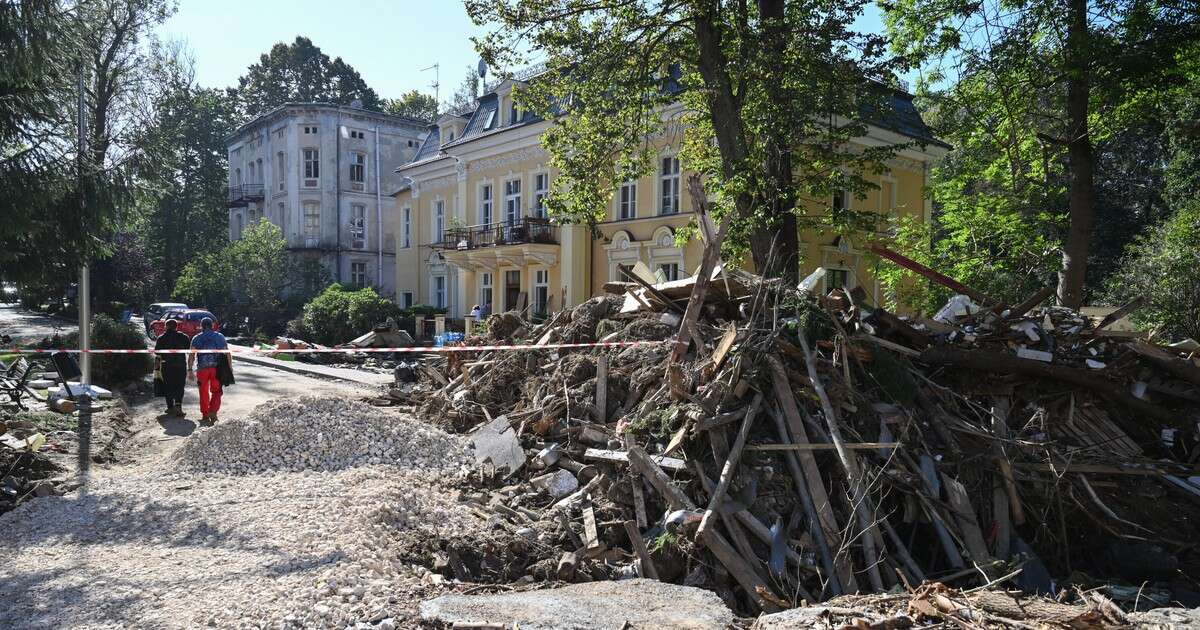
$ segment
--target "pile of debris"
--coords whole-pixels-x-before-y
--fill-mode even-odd
[[[460,439],[411,419],[385,414],[364,403],[328,397],[304,397],[296,400],[280,399],[261,404],[247,416],[220,423],[188,440],[173,456],[179,469],[230,474],[249,474],[273,471],[331,471],[367,465],[393,464],[412,470],[455,470],[468,463],[470,457]]]
[[[429,361],[414,372],[421,382],[404,393],[425,417],[455,431],[470,431],[481,470],[463,502],[492,515],[494,526],[530,540],[528,557],[485,574],[466,572],[450,558],[439,568],[464,581],[548,580],[581,581],[639,576],[710,588],[739,613],[772,612],[855,593],[907,592],[906,599],[934,582],[956,588],[1003,585],[1060,596],[1065,604],[1090,605],[1068,587],[1093,588],[1095,597],[1126,606],[1200,605],[1200,559],[1192,535],[1200,521],[1197,428],[1200,412],[1200,369],[1192,358],[1064,309],[1038,306],[1050,296],[1048,289],[1013,307],[963,294],[932,319],[905,319],[868,303],[862,290],[813,293],[821,272],[794,288],[715,266],[708,281],[609,283],[610,292],[535,326],[504,313],[503,334],[533,346],[562,342],[634,340],[662,342],[590,349],[490,351]]]
[[[31,424],[16,417],[0,423],[0,474],[0,514],[7,512],[29,499],[55,494],[55,487],[51,479],[61,472],[61,468],[50,459],[42,450],[46,443],[46,437]]]

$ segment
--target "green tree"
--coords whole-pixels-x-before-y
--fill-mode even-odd
[[[380,110],[382,103],[378,96],[355,69],[339,57],[331,59],[307,37],[298,36],[291,44],[277,43],[239,78],[235,94],[241,119],[246,120],[289,102],[325,102],[347,106],[358,99],[366,109]]]
[[[442,111],[449,112],[464,112],[473,110],[476,106],[476,102],[479,95],[479,90],[482,89],[481,80],[477,67],[468,65],[464,77],[449,99],[442,106]]]
[[[245,230],[241,239],[233,241],[218,252],[207,254],[185,265],[176,285],[174,296],[191,304],[202,304],[221,310],[226,321],[234,321],[247,316],[255,326],[280,326],[287,317],[282,307],[291,276],[289,259],[282,231],[272,223],[263,220],[255,223]]]
[[[0,65],[0,188],[6,192],[0,198],[0,276],[27,284],[64,284],[74,277],[78,265],[110,255],[113,234],[129,227],[131,172],[138,160],[153,160],[136,142],[144,125],[145,100],[154,87],[147,79],[146,51],[151,29],[169,15],[173,5],[165,0],[34,0],[20,3],[0,2],[0,49],[5,62]],[[76,142],[77,77],[83,76],[87,150],[81,153]]]
[[[869,116],[884,116],[891,93],[870,77],[890,77],[896,65],[880,36],[854,31],[853,24],[861,14],[866,0],[811,3],[764,0],[749,3],[708,0],[649,2],[546,0],[465,0],[474,22],[496,28],[475,42],[491,67],[504,69],[522,66],[534,55],[545,60],[546,71],[520,91],[517,99],[542,116],[560,116],[542,138],[553,164],[562,174],[548,203],[552,211],[574,221],[596,222],[618,183],[652,171],[655,152],[646,139],[666,136],[668,142],[682,142],[684,167],[703,174],[718,217],[732,217],[730,247],[750,250],[757,268],[767,274],[794,278],[798,272],[798,227],[810,225],[848,231],[871,226],[874,217],[835,212],[828,199],[840,188],[864,195],[897,146],[853,148],[849,140],[865,135]],[[800,204],[805,197],[826,205],[827,211],[811,215]],[[680,100],[683,114],[671,120],[662,119],[666,107]]]
[[[155,270],[151,290],[159,296],[168,296],[185,264],[221,249],[228,241],[225,228],[228,218],[223,189],[227,181],[226,138],[235,128],[235,111],[222,90],[200,87],[195,84],[192,63],[178,47],[169,47],[160,54],[156,77],[161,87],[153,102],[153,120],[143,141],[156,159],[151,163],[144,163],[138,171],[138,204],[144,219],[140,232],[148,255],[154,262]]]
[[[431,122],[438,116],[438,105],[435,98],[416,90],[412,90],[395,99],[385,99],[382,111],[391,114],[409,117]]]
[[[335,283],[329,286],[303,307],[302,320],[305,331],[313,336],[312,341],[328,345],[345,343],[369,331],[377,324],[386,321],[389,317],[399,319],[402,312],[395,303],[378,295],[373,288],[351,289]]]
[[[1067,214],[1058,279],[1058,300],[1075,308],[1083,302],[1097,208],[1097,147],[1129,122],[1121,114],[1160,86],[1179,40],[1194,36],[1194,16],[1171,5],[1138,0],[1092,3],[1085,0],[1020,0],[1016,2],[953,0],[898,0],[885,5],[885,20],[896,52],[923,65],[924,92],[941,105],[972,121],[959,129],[989,136],[997,151],[992,154],[992,168],[1009,170],[1006,194],[1023,204],[1040,197],[1040,211]]]

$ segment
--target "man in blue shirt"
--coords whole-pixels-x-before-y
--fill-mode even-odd
[[[201,421],[216,422],[221,400],[222,389],[217,370],[220,354],[213,352],[192,352],[188,357],[188,377],[192,380],[198,380],[199,390],[200,409],[202,416]],[[213,330],[215,324],[211,318],[205,317],[201,322],[202,331],[191,340],[192,350],[224,350],[228,348],[226,338],[220,333]],[[194,366],[199,368],[193,371]]]

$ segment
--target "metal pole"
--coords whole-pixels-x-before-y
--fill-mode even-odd
[[[77,76],[77,135],[78,147],[77,168],[77,184],[79,189],[80,217],[81,229],[86,232],[88,227],[86,219],[86,195],[85,188],[87,151],[86,126],[86,113],[84,67],[81,62]],[[78,289],[76,293],[79,322],[79,334],[80,348],[84,352],[80,353],[81,384],[90,385],[90,357],[88,351],[90,347],[90,274],[86,261],[80,268]]]
[[[380,176],[381,169],[379,127],[378,122],[374,129],[374,154],[374,161],[376,200],[377,254],[377,269],[376,286],[381,294],[384,286],[383,265],[384,250],[382,217],[383,215],[380,185],[381,181]]]

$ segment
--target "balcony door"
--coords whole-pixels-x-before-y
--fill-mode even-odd
[[[521,290],[521,272],[518,270],[506,270],[504,274],[505,311],[517,310],[520,298]]]

